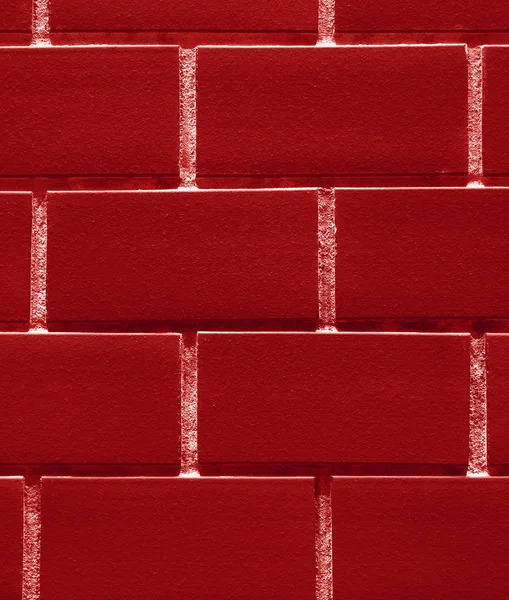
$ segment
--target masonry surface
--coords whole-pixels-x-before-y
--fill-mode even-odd
[[[501,600],[509,597],[509,200],[509,14],[506,0],[355,0],[3,0],[0,13],[0,600],[400,600]]]

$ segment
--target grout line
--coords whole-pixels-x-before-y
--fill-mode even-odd
[[[31,274],[30,297],[30,330],[40,332],[47,331],[47,253],[47,192],[34,192],[32,196],[32,223],[31,246]]]
[[[318,0],[318,36],[317,45],[326,46],[335,46],[335,0]]]
[[[181,183],[181,187],[188,188],[192,188],[196,187],[196,132],[197,114],[196,91],[197,50],[180,48],[179,53],[180,85],[180,148],[179,163]]]
[[[336,255],[335,197],[335,189],[318,189],[318,294],[319,316],[319,330],[326,331],[336,331],[335,267]]]
[[[198,344],[196,332],[182,334],[181,345],[181,468],[180,475],[190,477],[199,476],[198,455],[198,433],[197,429],[198,419],[198,392],[197,388],[198,376]]]
[[[331,600],[333,596],[332,557],[332,518],[331,495],[331,477],[327,476],[321,476],[316,478],[315,483],[315,512],[316,534],[315,543],[316,565],[316,600]]]
[[[33,0],[32,32],[32,39],[31,46],[51,46],[50,33],[50,0]]]
[[[483,163],[482,130],[483,88],[483,48],[478,46],[474,47],[467,46],[466,50],[467,54],[468,76],[468,172],[469,180],[468,187],[483,187]]]
[[[486,363],[486,335],[479,338],[471,338],[470,347],[470,412],[469,453],[468,476],[488,476],[487,441],[487,386]]]
[[[23,530],[23,577],[22,600],[38,600],[40,597],[40,567],[41,545],[41,481],[38,477],[37,479],[25,479],[23,509],[24,513]]]

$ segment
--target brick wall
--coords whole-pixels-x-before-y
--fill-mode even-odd
[[[0,600],[370,600],[501,599],[509,597],[509,404],[509,6],[499,0],[95,0],[3,0],[0,19]]]

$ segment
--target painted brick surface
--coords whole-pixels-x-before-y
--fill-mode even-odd
[[[169,2],[162,0],[116,0],[107,4],[98,0],[90,2],[71,0],[52,0],[52,25],[55,30],[88,31],[132,30],[236,31],[317,31],[317,0],[224,0],[220,2],[212,0]]]
[[[30,265],[31,243],[31,195],[26,193],[0,193],[0,321],[8,321],[27,322],[29,317],[30,297]]]
[[[75,479],[48,478],[43,480],[42,579],[42,597],[57,600],[72,597],[76,600],[103,599],[115,597],[130,600],[163,597],[214,599],[265,598],[312,599],[314,595],[314,529],[313,484],[310,478],[226,479]]]
[[[226,462],[241,463],[301,462],[306,463],[362,462],[397,463],[466,463],[468,451],[469,359],[467,336],[383,334],[211,334],[199,335],[199,424],[200,460],[204,463]]]
[[[178,49],[174,47],[95,47],[25,48],[0,48],[0,77],[3,82],[0,92],[0,129],[2,140],[0,152],[0,176],[73,175],[171,175],[177,173],[178,142]]]
[[[0,589],[3,597],[7,600],[13,600],[21,597],[22,580],[21,576],[22,566],[23,506],[23,480],[19,478],[2,478],[0,480],[0,535],[2,542],[0,546]]]
[[[509,593],[509,581],[507,577],[508,560],[505,550],[508,527],[509,504],[507,498],[508,478],[477,479],[457,478],[334,478],[332,496],[334,527],[334,596],[358,600],[371,599],[374,595],[382,600],[398,597],[454,599],[460,597],[479,599],[484,598],[488,589],[491,597],[502,598]]]
[[[316,191],[273,191],[138,193],[52,193],[49,198],[49,242],[48,271],[49,317],[51,321],[176,320],[317,319],[317,206]]]
[[[449,32],[454,31],[497,31],[509,29],[509,20],[506,3],[502,0],[496,0],[492,2],[473,0],[426,0],[419,2],[415,0],[391,0],[381,3],[376,0],[346,0],[336,4],[336,26],[338,30],[374,32],[439,31]]]
[[[3,0],[0,13],[0,600],[301,600],[500,599],[509,597],[507,546],[508,409],[509,269],[508,2],[479,0],[179,0]]]
[[[498,275],[509,267],[509,235],[506,224],[509,214],[509,194],[507,189],[456,188],[452,189],[390,189],[338,190],[336,203],[337,251],[336,296],[338,317],[509,317],[508,288],[505,279]]]
[[[32,0],[3,0],[0,12],[0,31],[17,32],[15,31],[26,32],[31,30],[32,14]]]
[[[483,50],[484,56],[484,86],[483,131],[484,166],[487,174],[500,174],[509,172],[509,152],[506,142],[506,124],[509,117],[509,102],[507,96],[507,89],[509,85],[508,67],[509,63],[509,47],[488,47]]]
[[[509,378],[508,374],[509,354],[509,336],[505,334],[488,334],[488,383],[489,387],[488,406],[488,433],[489,453],[488,457],[491,464],[509,464],[509,446],[507,433],[509,429],[508,403],[509,399]]]
[[[399,174],[463,173],[466,169],[466,144],[467,90],[465,49],[461,46],[325,48],[203,48],[198,50],[198,175],[270,175]]]
[[[3,374],[0,380],[0,461],[7,464],[70,463],[149,463],[176,464],[178,460],[180,385],[179,360],[179,335],[163,335],[54,334],[47,335],[1,334],[0,339],[0,352]],[[30,364],[30,376],[26,375]]]

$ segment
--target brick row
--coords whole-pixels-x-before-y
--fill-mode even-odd
[[[318,238],[316,190],[236,190],[181,192],[55,192],[49,194],[48,275],[48,316],[53,328],[103,327],[108,323],[194,323],[198,327],[229,323],[228,327],[290,323],[313,327],[318,314]],[[509,285],[501,273],[509,269],[509,238],[505,226],[508,216],[508,188],[428,188],[368,189],[337,189],[336,195],[337,256],[336,261],[336,309],[338,319],[507,319],[509,315]],[[31,200],[28,193],[1,193],[0,198],[1,261],[0,318],[2,322],[26,323],[29,317]]]
[[[42,480],[42,536],[41,597],[57,600],[72,597],[77,600],[123,598],[134,600],[169,595],[192,599],[282,597],[291,599],[314,598],[315,574],[315,537],[313,481],[309,478],[57,478],[48,476]],[[339,478],[332,479],[332,507],[333,583],[336,596],[354,599],[408,597],[425,599],[466,597],[484,599],[488,588],[492,597],[501,598],[509,594],[508,560],[505,548],[509,522],[508,479],[391,477]],[[21,588],[22,514],[22,478],[0,479],[0,527],[2,534],[0,585],[4,598],[19,598]]]
[[[205,177],[282,177],[348,175],[464,175],[467,170],[467,65],[464,45],[409,46],[293,48],[202,47],[198,52],[198,175]],[[164,176],[177,181],[179,136],[178,115],[178,48],[171,46],[98,46],[94,47],[0,48],[1,104],[6,107],[0,118],[3,145],[0,151],[0,176]],[[484,157],[486,174],[497,175],[509,172],[509,154],[504,140],[509,104],[505,93],[509,52],[507,47],[485,48]]]
[[[92,31],[199,31],[278,32],[317,31],[318,0],[260,0],[226,0],[220,3],[207,0],[197,3],[190,0],[184,0],[177,3],[168,3],[161,0],[115,0],[106,4],[100,1],[51,0],[51,27],[53,31],[87,32]],[[346,0],[336,3],[336,31],[341,32],[453,32],[460,31],[473,32],[508,31],[509,19],[504,2],[499,0],[492,2],[473,0],[426,0],[422,2],[403,0],[389,0],[381,5],[375,0]],[[11,31],[29,31],[32,9],[30,0],[10,0],[4,3],[0,17],[0,30]]]
[[[469,382],[469,343],[467,334],[419,334],[201,333],[199,337],[198,384],[199,459],[202,466],[231,465],[237,472],[246,472],[253,466],[296,464],[348,463],[408,465],[409,470],[420,464],[465,466],[468,458]],[[0,464],[92,464],[163,465],[179,467],[180,362],[178,334],[0,334],[0,353],[4,373],[0,380]],[[488,452],[490,465],[509,464],[507,399],[509,395],[509,334],[488,334]]]

